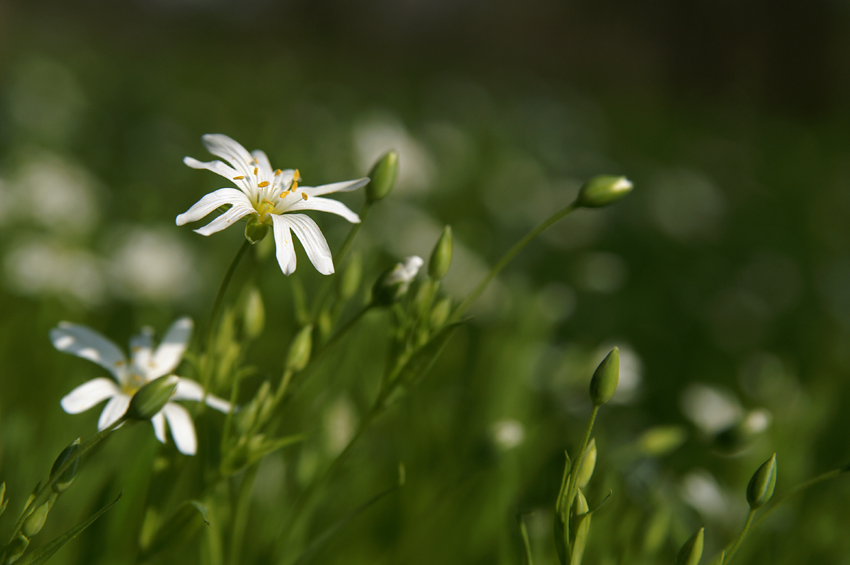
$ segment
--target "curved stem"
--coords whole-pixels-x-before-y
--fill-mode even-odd
[[[793,496],[817,484],[837,477],[849,471],[850,469],[845,467],[836,469],[823,473],[792,488],[780,497],[767,509],[763,513],[753,527],[757,527],[765,521],[780,505]]]
[[[727,565],[732,559],[737,551],[748,531],[751,525],[757,509],[750,509],[747,519],[741,532],[738,537],[730,548],[726,553],[721,565]]]
[[[461,316],[478,298],[483,292],[489,284],[497,275],[514,257],[518,253],[535,238],[558,221],[572,212],[579,207],[577,201],[557,212],[540,224],[533,230],[527,234],[510,249],[505,254],[491,270],[478,284],[463,301],[453,313],[448,322],[449,324],[458,320]]]
[[[202,340],[205,354],[210,348],[211,335],[213,335],[213,329],[217,321],[222,305],[224,296],[234,273],[241,259],[251,244],[247,239],[245,239],[225,273],[216,295],[211,312]]]
[[[237,496],[236,505],[233,522],[233,532],[231,540],[230,554],[228,562],[232,565],[238,565],[242,560],[241,550],[243,543],[244,535],[248,519],[248,512],[250,505],[250,495],[253,488],[259,465],[255,464],[248,468],[243,477]]]

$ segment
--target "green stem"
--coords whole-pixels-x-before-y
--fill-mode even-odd
[[[74,463],[109,435],[113,431],[127,420],[126,414],[118,420],[89,439],[79,447],[75,453],[70,457],[54,472],[52,472],[47,482],[38,489],[27,506],[23,510],[20,516],[16,522],[9,543],[16,537],[29,514],[27,510],[37,507],[39,499],[51,488]]]
[[[567,525],[565,529],[569,532],[570,511],[577,489],[577,477],[582,463],[584,459],[585,453],[599,409],[599,405],[594,405],[591,412],[587,428],[577,455],[573,461],[571,468],[566,497],[566,504],[561,508],[564,508],[564,520]],[[567,546],[570,547],[569,539],[567,539]]]
[[[448,322],[452,323],[458,320],[462,315],[478,298],[497,275],[523,248],[544,231],[579,207],[577,201],[557,212],[540,224],[533,230],[527,234],[510,249],[478,284],[473,290],[454,311]]]
[[[520,533],[524,548],[524,565],[533,565],[532,554],[527,529],[523,517],[520,513],[517,517],[518,524],[519,522]]]
[[[741,532],[726,554],[720,565],[727,565],[732,559],[737,551],[748,531],[752,523],[757,509],[750,509],[746,522]]]
[[[231,541],[229,564],[234,565],[238,565],[244,560],[241,551],[249,514],[250,500],[250,496],[257,473],[258,467],[255,463],[246,471],[238,491],[233,523],[233,535]]]
[[[221,309],[224,297],[232,277],[242,257],[250,246],[250,242],[246,239],[243,242],[225,273],[216,295],[209,320],[202,338],[202,343],[204,347],[204,353],[209,353],[211,337]]]
[[[823,473],[796,486],[785,493],[780,497],[767,509],[763,512],[758,520],[753,527],[757,527],[765,521],[780,505],[793,496],[817,484],[837,477],[849,471],[850,469],[846,467],[836,469]]]

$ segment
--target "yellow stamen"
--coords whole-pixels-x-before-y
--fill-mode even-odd
[[[275,176],[279,176],[281,173],[282,172],[281,169],[277,169],[274,173]]]
[[[257,175],[258,171],[258,169],[256,166],[253,171],[253,174],[256,175]]]
[[[233,180],[241,180],[245,178],[245,177],[240,175],[240,176],[233,177]]]
[[[258,187],[263,188],[269,185],[270,183],[267,181],[263,181],[258,184]]]
[[[302,196],[303,200],[307,200],[308,196],[306,192],[302,192]]]
[[[294,172],[293,177],[294,182],[299,182],[301,177],[300,172],[297,168]]]
[[[289,193],[289,191],[284,191],[280,193],[280,198],[285,198]]]

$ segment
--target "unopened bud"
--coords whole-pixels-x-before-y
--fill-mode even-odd
[[[703,553],[704,539],[704,528],[700,528],[696,533],[694,533],[682,547],[677,556],[676,565],[698,565]]]
[[[365,189],[367,201],[373,203],[385,198],[391,191],[395,183],[398,171],[398,155],[395,151],[391,150],[378,159],[368,174],[370,180]]]
[[[576,492],[575,501],[572,508],[572,513],[570,521],[570,526],[572,537],[572,544],[570,562],[572,564],[580,564],[582,560],[583,554],[588,538],[590,526],[590,519],[589,508],[586,499],[580,490]]]
[[[41,505],[27,517],[22,526],[21,531],[27,538],[31,538],[40,532],[46,521],[50,508],[49,502],[45,502]]]
[[[411,283],[416,276],[424,262],[419,256],[411,256],[382,273],[373,286],[372,291],[374,304],[380,306],[388,306],[394,303],[403,297],[406,293]]]
[[[294,339],[290,347],[285,366],[287,370],[297,372],[303,370],[306,366],[310,359],[312,346],[312,334],[313,326],[310,323],[301,329]]]
[[[11,564],[17,561],[24,553],[29,543],[29,539],[22,534],[18,534],[18,536],[8,545],[5,556],[5,564]]]
[[[451,312],[452,301],[450,297],[445,297],[440,300],[437,303],[432,309],[430,317],[430,325],[432,329],[437,329],[441,328],[448,318]]]
[[[753,476],[747,488],[747,500],[751,508],[755,510],[767,503],[772,496],[774,491],[777,475],[776,453],[773,456],[759,467]]]
[[[589,482],[594,471],[597,458],[597,449],[594,437],[590,442],[585,450],[584,457],[582,460],[580,467],[576,476],[576,484],[578,488],[584,488]]]
[[[265,317],[264,305],[260,291],[255,287],[248,289],[244,304],[244,310],[243,325],[245,333],[249,339],[255,339],[261,335],[264,329]]]
[[[76,456],[80,443],[80,438],[77,438],[60,453],[53,465],[50,474],[50,478],[53,479],[55,475],[64,464],[69,460],[74,458],[73,462],[52,485],[52,490],[57,493],[61,493],[69,487],[74,480],[76,476],[79,460]]]
[[[131,419],[138,420],[148,420],[160,412],[173,395],[176,390],[179,380],[177,376],[171,375],[158,378],[150,382],[141,388],[132,398],[126,415]]]
[[[445,227],[432,252],[429,263],[428,273],[430,278],[434,280],[441,280],[446,274],[451,264],[453,248],[452,232],[450,225]]]
[[[600,406],[608,402],[613,395],[617,387],[619,378],[619,349],[615,346],[607,355],[596,369],[591,380],[590,387],[590,394],[592,402],[596,406]]]
[[[245,230],[245,238],[252,244],[256,244],[265,238],[269,231],[270,224],[259,221],[256,216],[252,215],[247,222]]]
[[[633,184],[624,176],[602,175],[593,178],[586,182],[581,188],[577,200],[578,207],[591,208],[604,207],[619,200],[628,194],[633,188]]]

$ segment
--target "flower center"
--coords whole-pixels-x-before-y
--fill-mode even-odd
[[[145,378],[139,375],[135,374],[130,374],[125,382],[120,387],[122,392],[128,396],[132,397],[141,388],[146,384]]]

